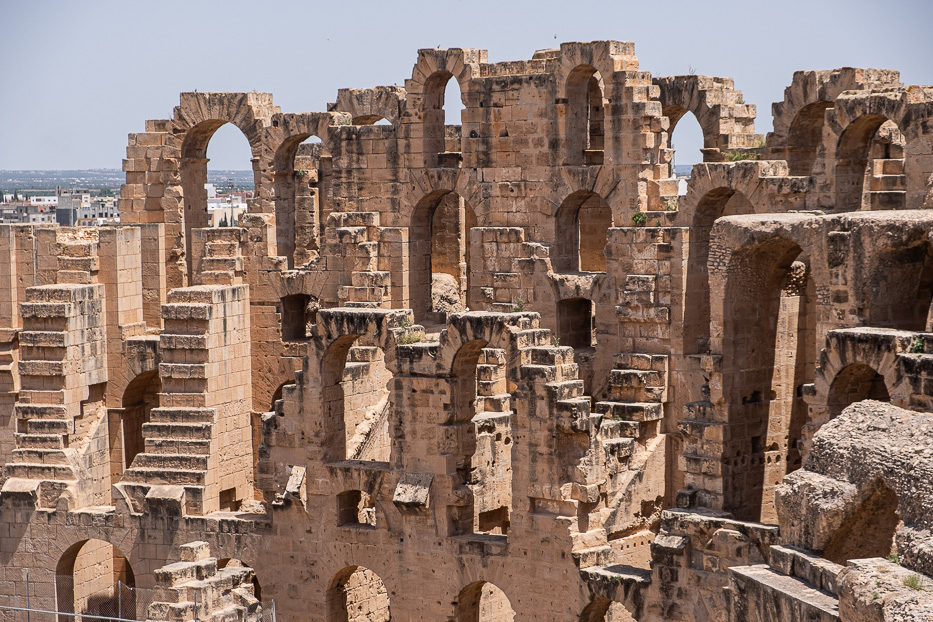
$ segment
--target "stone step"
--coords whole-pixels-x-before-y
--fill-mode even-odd
[[[160,587],[181,586],[194,581],[205,581],[215,576],[217,572],[217,558],[210,557],[199,561],[172,563],[156,570],[154,574],[156,585]]]
[[[581,550],[604,547],[609,545],[605,529],[594,529],[584,532],[571,532],[572,546],[572,550]]]
[[[195,471],[180,469],[157,468],[147,467],[136,467],[135,465],[125,471],[123,477],[123,482],[153,484],[202,486],[206,485],[207,474],[203,471]]]
[[[597,546],[573,551],[572,555],[581,569],[586,567],[607,565],[611,561],[612,555],[612,551],[611,546],[607,545]]]
[[[19,478],[33,480],[73,481],[77,479],[74,472],[70,466],[62,465],[49,465],[38,463],[11,463],[6,465],[5,470],[6,476],[10,478]]]
[[[348,362],[372,362],[378,360],[380,351],[379,348],[375,347],[356,346],[350,348],[348,352]]]
[[[142,434],[145,439],[202,440],[210,440],[213,427],[212,423],[206,422],[150,422],[142,424]]]
[[[549,396],[556,402],[557,401],[580,397],[584,394],[584,385],[583,380],[567,380],[569,381],[554,382],[548,383],[546,386]]]
[[[176,470],[185,471],[206,471],[208,467],[209,455],[203,454],[197,455],[158,453],[138,453],[133,461],[133,468],[150,469],[163,469],[167,471],[172,471]]]
[[[614,438],[602,442],[603,449],[606,451],[607,455],[613,455],[619,462],[627,461],[630,456],[634,453],[635,441],[631,438]]]
[[[874,211],[902,209],[904,206],[906,193],[903,191],[873,191],[869,193],[870,209]]]
[[[208,257],[233,257],[239,255],[239,245],[236,241],[219,240],[214,241],[208,241],[205,245],[205,250]]]
[[[572,347],[564,346],[541,346],[522,349],[522,364],[549,365],[561,365],[574,363],[574,351]]]
[[[639,422],[652,421],[660,420],[663,416],[663,408],[661,404],[657,402],[610,402],[598,402],[594,407],[595,412],[603,414],[606,418],[619,420]]]
[[[42,419],[36,419],[24,420],[20,419],[17,423],[17,432],[32,435],[68,435],[72,433],[74,425],[73,420],[69,419],[62,420]]]
[[[387,288],[391,286],[391,273],[387,271],[356,271],[351,274],[351,284],[353,287],[372,288]]]
[[[16,417],[21,419],[52,420],[65,420],[70,418],[67,406],[59,404],[38,404],[17,402],[14,406],[14,413]]]
[[[507,393],[503,394],[491,395],[482,395],[477,397],[476,402],[476,410],[486,412],[505,412],[510,411],[511,395]]]
[[[204,257],[201,261],[201,270],[206,271],[221,272],[225,271],[232,272],[242,272],[244,269],[244,257]]]
[[[906,177],[903,175],[876,175],[871,177],[870,182],[870,191],[902,191],[906,190]]]
[[[668,367],[668,355],[636,353],[619,353],[613,356],[614,368],[624,370],[624,369],[641,370],[654,370],[666,374]]]
[[[36,330],[32,331],[22,331],[19,335],[20,347],[50,348],[65,348],[69,345],[69,333],[60,331],[43,331]]]
[[[872,174],[875,176],[884,175],[901,176],[905,174],[905,160],[894,158],[885,158],[881,159],[876,159],[872,160]]]
[[[339,227],[334,230],[339,243],[344,244],[357,244],[369,241],[367,227]]]
[[[65,440],[62,434],[40,434],[20,433],[16,432],[14,436],[17,447],[39,448],[50,449],[64,449],[66,445]]]
[[[517,346],[521,349],[538,346],[550,346],[553,338],[551,331],[547,329],[528,329],[517,332]]]
[[[65,400],[64,392],[60,390],[28,390],[24,389],[19,392],[19,399],[18,403],[31,404],[64,404]]]
[[[610,440],[620,438],[627,438],[636,439],[640,437],[641,433],[641,424],[638,422],[603,419],[600,423],[598,437],[601,440]]]
[[[815,589],[800,579],[778,573],[767,565],[758,565],[733,567],[728,570],[732,579],[738,586],[739,592],[745,595],[745,603],[755,608],[755,612],[778,611],[782,612],[786,619],[803,620],[810,622],[840,622],[838,600],[828,593]]]
[[[660,386],[664,384],[663,373],[653,370],[631,369],[612,369],[609,373],[609,383],[611,386],[624,387],[635,387]]]
[[[837,579],[844,567],[831,561],[795,547],[772,545],[769,564],[772,569],[784,575],[796,577],[804,581],[811,586],[838,598]]]
[[[209,438],[205,439],[198,439],[160,438],[150,438],[148,437],[144,439],[145,451],[148,454],[165,455],[209,455],[211,450],[211,442]]]
[[[191,408],[177,407],[160,407],[151,409],[150,416],[150,423],[213,423],[216,414],[216,410],[212,408],[201,408],[195,407]]]
[[[13,449],[12,456],[12,463],[17,464],[69,465],[70,464],[67,456],[61,448],[42,448],[34,447],[22,448]]]

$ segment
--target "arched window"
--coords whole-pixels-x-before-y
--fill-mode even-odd
[[[868,399],[886,402],[890,400],[889,393],[883,376],[868,365],[860,364],[850,364],[842,369],[833,380],[829,390],[828,403],[830,418],[834,418],[840,415],[845,408],[853,403]]]
[[[811,174],[818,150],[821,143],[826,110],[832,107],[832,103],[827,101],[818,101],[805,106],[798,111],[788,131],[785,158],[788,162],[790,174],[796,176],[807,176]]]
[[[582,65],[575,68],[568,77],[566,88],[566,133],[567,149],[566,164],[571,165],[594,165],[603,163],[605,130],[604,125],[604,96],[601,84],[602,77],[593,66]]]
[[[57,610],[63,613],[59,617],[59,622],[72,622],[73,616],[63,614],[75,614],[82,619],[92,619],[97,616],[102,616],[127,619],[146,619],[145,601],[140,603],[142,610],[138,612],[135,591],[135,575],[125,555],[117,548],[102,540],[91,539],[78,543],[67,549],[58,562],[56,569],[56,590]]]
[[[671,162],[673,175],[678,181],[678,196],[686,195],[688,182],[691,176],[693,167],[697,164],[703,162],[704,137],[702,128],[693,113],[677,106],[666,106],[663,113],[669,118],[670,124],[668,131],[670,148],[674,151]],[[674,201],[674,197],[666,197],[668,202]]]
[[[337,506],[338,525],[362,528],[372,528],[376,526],[375,502],[372,496],[366,492],[358,490],[350,490],[339,494],[337,498]]]
[[[361,566],[351,566],[340,571],[332,580],[326,596],[327,622],[388,622],[390,618],[390,602],[387,589],[380,577],[373,571]]]
[[[612,225],[612,211],[605,199],[595,193],[587,191],[577,191],[566,198],[559,209],[555,221],[555,242],[552,255],[552,267],[557,272],[606,272],[605,248],[607,243],[608,230]]]
[[[161,390],[161,382],[157,369],[140,374],[128,384],[123,397],[118,427],[111,436],[112,441],[123,439],[115,448],[116,452],[113,468],[114,474],[120,474],[129,467],[137,454],[144,452],[143,425],[149,422],[152,409],[159,407],[159,394]]]
[[[464,108],[459,84],[450,72],[438,71],[433,74],[425,81],[423,97],[423,146],[425,167],[458,168],[461,161],[461,112]]]
[[[329,212],[325,198],[329,188],[332,171],[332,161],[330,152],[320,138],[314,135],[300,134],[285,141],[276,153],[274,161],[275,172],[274,177],[277,255],[287,257],[289,269],[302,265],[317,255],[320,245],[321,230]]]
[[[485,581],[477,581],[464,588],[457,597],[454,621],[459,622],[513,622],[515,615],[509,600],[503,591],[492,583]]]
[[[836,154],[836,211],[892,209],[903,209],[906,204],[906,183],[904,175],[904,152],[905,140],[895,124],[881,115],[865,115],[850,123],[839,138]]]

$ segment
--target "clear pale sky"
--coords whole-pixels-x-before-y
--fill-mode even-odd
[[[145,118],[169,118],[181,91],[269,91],[285,113],[324,110],[339,88],[401,84],[410,74],[418,48],[474,47],[488,49],[490,62],[529,59],[536,49],[555,47],[561,42],[613,39],[634,41],[641,68],[659,76],[689,73],[732,77],[748,103],[758,104],[757,132],[771,129],[770,104],[780,100],[795,70],[860,66],[899,69],[905,84],[933,84],[933,0],[655,0],[598,2],[541,0],[530,2],[444,0],[339,2],[246,2],[89,0],[70,2],[0,0],[0,169],[120,168],[128,133],[142,131]],[[212,168],[248,169],[249,151],[244,137],[225,125],[208,147]],[[692,161],[686,150],[699,148],[699,130],[680,124],[674,138],[679,164]]]

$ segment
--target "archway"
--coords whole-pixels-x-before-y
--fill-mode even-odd
[[[870,291],[870,302],[868,310],[869,326],[914,331],[927,331],[930,327],[930,313],[933,300],[933,246],[925,240],[919,244],[898,246],[881,251],[877,254],[869,283]]]
[[[143,425],[149,422],[152,409],[159,407],[159,395],[161,391],[161,382],[158,370],[152,370],[140,374],[127,385],[122,400],[121,409],[110,411],[120,415],[111,422],[111,430],[112,481],[117,482],[125,469],[129,468],[136,455],[144,451]]]
[[[82,617],[118,617],[126,619],[137,619],[137,605],[135,595],[135,575],[124,554],[117,548],[102,540],[90,539],[75,544],[64,552],[56,566],[56,588],[57,610],[65,614],[76,614]],[[59,622],[72,622],[73,616],[59,614]]]
[[[316,322],[316,315],[318,308],[318,301],[309,295],[305,294],[292,294],[281,297],[279,310],[282,342],[306,342],[310,340],[310,329]]]
[[[289,268],[302,265],[317,254],[320,248],[320,238],[323,225],[327,218],[325,197],[332,175],[332,157],[327,147],[318,136],[310,134],[301,134],[288,138],[279,148],[274,159],[274,181],[276,225],[276,254],[287,258]]]
[[[357,335],[346,335],[339,338],[327,348],[321,363],[323,415],[327,426],[325,446],[325,462],[352,460],[388,461],[390,457],[389,417],[391,405],[387,386],[391,379],[391,374],[385,366],[383,350],[379,347],[360,344]]]
[[[239,128],[222,120],[208,120],[200,123],[187,132],[181,148],[181,161],[179,170],[184,200],[184,227],[189,284],[191,282],[193,266],[192,247],[192,230],[211,226],[212,218],[219,224],[226,215],[228,226],[235,226],[235,217],[246,209],[246,201],[253,197],[257,161],[252,155],[252,149]],[[238,160],[227,153],[238,149],[249,163],[254,182],[247,181],[249,175],[242,175],[242,170],[228,168]],[[208,148],[218,162],[217,172],[209,175],[208,162]],[[219,136],[215,148],[209,147],[215,135]],[[241,145],[245,140],[246,144],[245,153]]]
[[[732,258],[723,302],[722,357],[731,364],[723,369],[724,393],[728,401],[729,432],[723,444],[724,508],[743,520],[771,520],[773,516],[773,490],[788,469],[788,458],[794,459],[791,450],[791,428],[797,426],[795,434],[799,439],[804,409],[797,388],[807,381],[813,349],[812,288],[808,283],[808,260],[796,243],[782,238],[772,238],[735,252]]]
[[[831,419],[839,416],[846,407],[856,402],[868,399],[887,402],[891,400],[884,378],[874,369],[867,365],[855,363],[844,367],[833,380],[829,390],[827,405]]]
[[[387,590],[381,578],[373,571],[361,566],[350,566],[337,573],[331,582],[326,595],[327,622],[388,622],[390,618],[390,603]]]
[[[423,150],[425,167],[458,167],[461,148],[461,132],[460,113],[463,109],[462,97],[459,84],[452,74],[446,71],[438,71],[428,77],[424,84],[423,99]]]
[[[602,164],[604,159],[604,140],[605,136],[604,121],[604,98],[601,75],[593,66],[581,65],[573,69],[567,78],[566,89],[567,110],[565,123],[566,141],[566,164],[576,166]]]
[[[709,273],[708,268],[710,234],[713,224],[721,217],[752,213],[754,208],[746,196],[742,193],[726,187],[711,189],[701,198],[696,206],[691,230],[688,254],[687,279],[685,299],[690,311],[684,313],[683,346],[684,354],[704,354],[709,351],[710,311]]]
[[[558,336],[561,345],[576,348],[589,348],[596,345],[595,334],[595,318],[594,305],[590,300],[583,298],[572,298],[559,301],[557,310],[558,322]]]
[[[503,591],[492,583],[484,581],[476,581],[462,589],[457,598],[454,618],[455,622],[513,622],[515,615],[509,600]]]
[[[555,242],[552,263],[554,271],[563,273],[583,271],[588,272],[606,272],[606,264],[605,249],[607,242],[608,229],[612,226],[612,211],[607,201],[597,194],[589,191],[577,191],[566,198],[558,210],[555,222]]]
[[[874,482],[864,500],[859,506],[843,523],[830,539],[823,552],[824,558],[841,565],[846,565],[849,560],[879,557],[886,558],[896,552],[895,541],[895,533],[900,523],[897,494],[880,479]]]
[[[788,131],[785,153],[785,158],[788,163],[790,176],[807,176],[811,174],[818,150],[822,142],[822,131],[824,126],[826,110],[832,107],[832,103],[828,101],[818,101],[807,105],[800,109],[795,116]]]
[[[472,205],[454,191],[437,191],[427,196],[418,203],[413,213],[410,228],[410,280],[411,304],[417,322],[428,321],[442,323],[448,313],[460,311],[470,307],[470,268],[471,264],[470,231],[478,224]]]
[[[217,569],[229,568],[251,568],[251,566],[236,558],[222,558],[217,561]],[[258,577],[253,573],[252,582],[254,590],[254,595],[257,600],[262,601],[262,589]]]
[[[836,151],[836,166],[835,173],[836,211],[849,211],[883,209],[903,209],[906,205],[906,198],[904,174],[904,139],[896,125],[881,115],[865,115],[850,123],[840,136]]]
[[[580,617],[580,622],[634,622],[635,619],[622,603],[612,601],[602,596],[594,596],[593,600],[583,611]]]
[[[691,177],[693,166],[704,161],[702,149],[706,146],[702,127],[693,112],[676,105],[668,105],[663,108],[663,114],[668,117],[669,121],[668,135],[670,147],[673,151],[671,166],[673,175],[678,178],[678,196],[684,196],[687,192],[687,183]],[[677,131],[675,139],[675,127]]]

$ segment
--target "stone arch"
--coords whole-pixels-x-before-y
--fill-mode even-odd
[[[872,205],[866,189],[866,182],[871,176],[868,166],[871,159],[871,148],[872,142],[878,131],[890,119],[884,115],[874,114],[866,114],[854,120],[845,126],[839,137],[835,153],[835,211],[853,211],[871,209]],[[905,207],[902,200],[900,208]]]
[[[582,64],[573,68],[567,76],[565,84],[564,97],[567,112],[564,116],[565,164],[574,166],[603,163],[605,128],[605,87],[602,77],[597,69],[590,65]]]
[[[827,398],[828,413],[830,420],[841,414],[842,410],[851,404],[866,399],[870,399],[878,401],[890,401],[890,395],[883,376],[870,366],[859,363],[853,363],[840,370],[834,377],[830,386]]]
[[[833,102],[820,100],[808,104],[799,109],[793,119],[787,133],[784,155],[788,163],[790,175],[798,176],[809,176],[811,172],[822,142],[822,133],[825,120],[826,110],[833,106]]]
[[[388,622],[390,618],[390,601],[386,587],[379,575],[364,566],[348,566],[337,573],[330,582],[326,595],[326,619],[330,622]]]
[[[472,80],[480,75],[479,64],[486,61],[486,51],[480,50],[455,48],[447,50],[419,50],[418,61],[413,70],[412,78],[406,81],[406,112],[412,121],[420,121],[422,125],[421,148],[425,168],[442,167],[453,167],[450,162],[440,156],[446,150],[444,103],[446,86],[450,79],[455,79],[460,89],[462,102],[466,108],[478,106],[480,94]],[[477,130],[476,124],[461,124],[461,145],[463,133]]]
[[[407,93],[403,88],[396,86],[382,86],[366,89],[339,89],[334,110],[348,113],[351,117],[353,125],[370,125],[376,123],[380,119],[384,119],[394,126],[399,122]]]
[[[846,565],[850,559],[859,559],[877,557],[886,558],[896,552],[895,535],[900,522],[898,514],[898,495],[880,478],[873,481],[869,489],[861,492],[862,502],[845,519],[826,544],[823,555],[826,559],[841,565]]]
[[[157,369],[138,374],[127,386],[122,399],[119,421],[113,423],[118,424],[118,438],[122,440],[121,447],[112,447],[112,453],[118,462],[112,465],[112,471],[121,473],[128,468],[137,454],[144,451],[143,425],[149,422],[151,411],[159,406],[159,396],[161,392],[161,380]],[[116,435],[111,434],[111,442],[115,441]]]
[[[116,547],[106,541],[92,538],[78,542],[64,551],[56,564],[56,598],[57,610],[63,614],[58,616],[60,622],[70,622],[73,617],[65,614],[76,614],[83,617],[98,615],[131,619],[138,619],[136,600],[132,589],[136,584],[135,574],[126,556]],[[120,615],[112,616],[118,608]]]
[[[605,622],[607,619],[613,622],[634,622],[635,619],[622,603],[613,601],[603,596],[598,595],[594,595],[592,600],[584,609],[579,619],[579,622]]]
[[[515,615],[509,600],[503,591],[493,583],[481,580],[469,584],[461,590],[455,602],[455,611],[453,619],[457,622],[513,622]]]
[[[349,430],[347,425],[344,381],[350,349],[357,344],[382,350],[385,374],[392,374],[394,369],[396,341],[392,330],[411,320],[410,311],[404,310],[395,311],[364,309],[341,309],[337,310],[321,310],[318,314],[317,333],[312,340],[311,345],[309,372],[303,383],[305,389],[312,394],[305,404],[312,404],[315,411],[310,418],[316,447],[321,453],[321,460],[326,463],[341,462],[349,459],[351,434],[359,429]]]
[[[708,282],[708,264],[711,232],[714,223],[721,217],[761,212],[768,210],[767,205],[753,202],[762,200],[757,167],[742,166],[738,167],[716,164],[704,164],[695,166],[694,176],[683,204],[684,224],[689,224],[691,232],[688,250],[687,278],[685,299],[692,308],[690,313],[685,312],[683,320],[683,352],[690,354],[704,354],[710,350],[710,290]]]
[[[325,199],[326,191],[330,184],[331,160],[335,146],[334,128],[338,123],[349,120],[348,116],[332,113],[276,114],[266,132],[271,151],[272,193],[271,197],[276,223],[276,254],[287,258],[289,268],[302,265],[316,256],[320,249],[324,225],[330,208]],[[321,140],[319,146],[307,143],[312,137]]]
[[[750,242],[731,253],[722,300],[717,300],[713,316],[721,325],[722,358],[729,363],[723,366],[723,395],[727,403],[729,432],[723,446],[724,508],[743,520],[761,520],[763,513],[770,511],[768,491],[778,484],[772,484],[775,471],[787,468],[782,464],[785,448],[784,419],[780,419],[782,430],[772,430],[772,422],[780,413],[773,412],[776,398],[774,375],[777,339],[781,332],[782,296],[795,262],[804,252],[796,242],[780,237],[771,237],[760,241]]]
[[[217,570],[229,567],[232,568],[254,568],[251,564],[247,563],[240,559],[234,558],[222,558],[217,560]],[[258,577],[254,571],[252,574],[251,582],[254,590],[253,594],[258,601],[262,602],[262,588]]]
[[[435,190],[422,198],[415,206],[409,224],[409,257],[411,304],[417,321],[443,321],[443,313],[462,310],[470,305],[470,289],[471,245],[469,239],[469,231],[478,225],[476,213],[468,199],[454,190]],[[435,294],[435,275],[446,274],[453,277],[460,304],[444,309],[435,309],[432,300]]]
[[[707,150],[720,150],[730,148],[736,134],[753,134],[753,116],[749,117],[747,110],[741,110],[741,93],[734,90],[734,84],[731,79],[706,76],[689,75],[654,78],[653,83],[660,89],[658,98],[662,105],[662,115],[669,119],[668,135],[672,135],[678,123],[688,111],[692,113],[701,127],[704,139],[704,161],[715,160],[719,157],[711,157]],[[747,122],[730,123],[728,131],[722,120]]]
[[[868,290],[868,326],[923,332],[931,329],[930,315],[933,298],[933,246],[924,234],[919,240],[902,239],[904,243],[876,250],[872,257],[872,266],[866,286]]]
[[[229,123],[237,127],[247,139],[252,154],[251,161],[254,174],[254,196],[261,196],[265,190],[261,168],[263,149],[264,129],[269,123],[269,117],[274,110],[271,94],[253,93],[246,94],[210,93],[182,93],[180,106],[175,109],[175,134],[180,134],[179,163],[179,174],[183,206],[182,215],[188,276],[190,282],[193,268],[191,230],[207,226],[207,198],[204,186],[207,180],[207,149],[211,138],[221,126]]]
[[[567,197],[558,208],[555,220],[555,237],[552,255],[552,265],[555,272],[606,272],[605,248],[607,241],[608,229],[613,226],[612,210],[607,201],[595,192],[584,190],[578,190]]]

